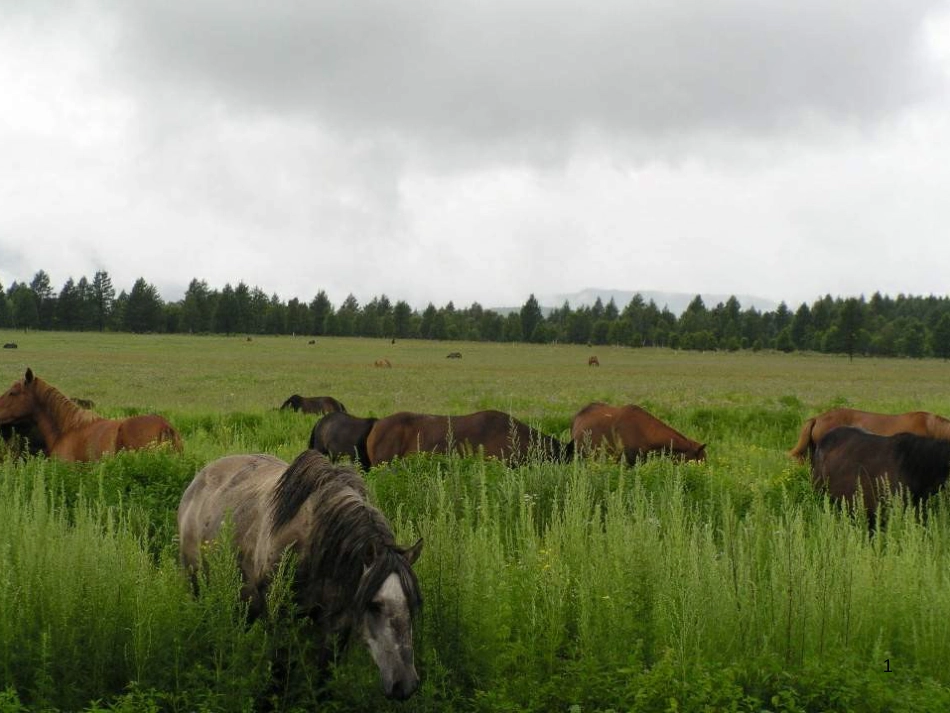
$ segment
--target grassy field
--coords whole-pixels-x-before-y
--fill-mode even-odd
[[[0,462],[0,668],[8,685],[0,710],[306,710],[598,710],[947,710],[950,703],[950,515],[940,497],[926,526],[898,508],[887,531],[869,540],[863,523],[842,515],[810,492],[807,470],[785,457],[804,418],[838,404],[889,412],[924,409],[950,416],[949,365],[935,360],[856,360],[810,354],[673,352],[669,350],[338,339],[157,336],[6,332],[0,338],[20,345],[0,353],[0,388],[21,377],[27,367],[71,396],[93,399],[103,416],[158,410],[182,431],[185,453],[123,454],[95,465],[75,466],[39,460]],[[298,621],[245,625],[227,556],[213,569],[203,597],[193,600],[175,562],[174,512],[184,487],[203,463],[227,453],[268,452],[290,460],[305,447],[314,417],[275,410],[292,393],[335,396],[354,414],[382,416],[400,410],[455,414],[496,407],[564,438],[573,414],[590,400],[640,404],[692,438],[707,442],[708,463],[681,465],[660,459],[632,468],[596,460],[506,468],[494,461],[419,456],[368,472],[371,491],[404,542],[423,535],[427,546],[417,568],[426,600],[416,639],[423,688],[411,701],[397,706],[382,699],[368,655],[356,646],[326,682],[302,675],[276,693],[268,686],[273,650],[288,647],[304,663],[309,651]],[[385,356],[392,369],[372,366]],[[602,366],[586,366],[594,352]]]

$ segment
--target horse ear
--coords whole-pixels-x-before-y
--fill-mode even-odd
[[[34,375],[31,369],[31,368],[28,367],[25,374],[25,383],[29,384],[30,383],[34,380]]]
[[[419,537],[419,540],[410,548],[406,550],[404,554],[409,564],[413,565],[416,561],[421,553],[423,545],[423,539]]]

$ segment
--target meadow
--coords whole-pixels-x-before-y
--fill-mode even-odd
[[[92,399],[106,417],[153,411],[166,415],[182,432],[185,453],[125,453],[88,466],[4,456],[0,474],[0,711],[202,710],[647,711],[942,711],[950,709],[950,513],[943,495],[934,500],[925,523],[895,502],[887,528],[869,539],[866,526],[812,493],[807,469],[786,457],[804,419],[837,404],[890,412],[922,409],[950,415],[947,362],[931,360],[848,358],[814,354],[688,352],[654,349],[326,338],[156,335],[0,332],[20,348],[0,352],[0,389],[22,376],[27,367],[68,395]],[[358,644],[341,657],[328,681],[313,678],[304,623],[287,615],[246,625],[231,551],[217,550],[199,598],[194,598],[178,567],[174,520],[179,498],[198,468],[225,453],[268,452],[289,461],[304,448],[316,417],[276,410],[290,394],[335,396],[356,416],[382,416],[400,410],[455,414],[497,408],[564,439],[573,414],[590,400],[639,404],[687,435],[708,444],[705,464],[682,464],[659,458],[631,467],[595,458],[564,464],[533,462],[514,468],[477,458],[415,456],[366,473],[374,500],[390,519],[402,543],[424,537],[425,548],[416,568],[426,601],[414,637],[422,689],[406,703],[383,699],[371,659]],[[274,683],[270,667],[281,654],[293,661],[293,676]],[[286,590],[276,587],[274,606],[278,611]],[[590,354],[597,354],[601,367],[587,367]],[[394,368],[373,367],[384,356]]]

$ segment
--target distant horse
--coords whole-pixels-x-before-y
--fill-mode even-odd
[[[813,453],[817,443],[832,429],[842,426],[854,426],[879,435],[892,435],[903,432],[950,440],[950,420],[928,412],[918,411],[892,415],[845,408],[836,408],[823,413],[806,421],[802,427],[798,441],[788,455],[802,462]]]
[[[833,499],[855,506],[855,497],[860,486],[864,506],[873,527],[876,508],[882,496],[904,489],[916,506],[939,490],[947,480],[950,473],[950,441],[907,433],[885,436],[874,434],[859,428],[847,426],[831,430],[818,442],[812,461],[812,485],[819,492],[825,492]]]
[[[638,406],[632,405],[616,407],[595,401],[581,409],[572,420],[571,435],[577,449],[585,448],[589,444],[594,449],[603,447],[611,456],[624,457],[631,464],[646,457],[649,453],[666,453],[688,461],[705,461],[705,445],[689,439]]]
[[[341,412],[346,413],[346,409],[342,403],[333,397],[327,396],[303,397],[297,394],[295,394],[286,399],[279,409],[292,409],[303,413],[316,414],[322,414],[336,412]]]
[[[343,412],[329,414],[316,423],[310,436],[309,447],[327,456],[332,460],[347,456],[355,460],[365,470],[369,470],[370,462],[367,451],[367,437],[377,419],[356,417]]]
[[[450,416],[400,412],[378,420],[373,426],[367,439],[367,451],[370,463],[374,465],[416,452],[446,453],[453,451],[461,454],[482,451],[484,455],[515,463],[524,461],[533,452],[557,460],[568,460],[573,457],[573,444],[564,443],[535,429],[505,413],[493,409],[460,416]]]
[[[589,357],[588,362],[588,366],[600,366],[600,364],[597,356],[591,356]]]
[[[181,562],[196,577],[199,570],[203,545],[217,537],[222,524],[230,514],[243,583],[241,594],[254,618],[266,614],[266,597],[275,569],[287,550],[297,555],[293,596],[300,613],[311,618],[317,639],[320,669],[328,666],[336,643],[345,648],[353,632],[363,640],[380,672],[385,696],[404,700],[415,692],[420,681],[414,665],[412,621],[421,604],[421,592],[412,566],[421,552],[422,540],[410,548],[398,546],[383,514],[368,502],[364,480],[352,468],[332,465],[317,451],[307,450],[290,464],[269,455],[237,455],[220,458],[203,467],[186,490],[177,511]]]
[[[7,342],[9,343],[4,343],[3,348],[6,349],[17,349],[18,345],[17,344],[12,342]]]
[[[16,382],[0,398],[0,425],[25,420],[35,423],[43,438],[47,455],[69,461],[91,461],[123,449],[140,449],[156,443],[170,443],[175,450],[181,451],[181,437],[167,420],[157,415],[141,415],[116,420],[103,418],[95,413],[77,406],[73,401],[38,377],[28,368],[23,379]]]
[[[460,359],[463,357],[462,356],[461,352],[450,352],[446,357],[446,358],[451,359]]]
[[[392,366],[391,362],[386,358],[375,360],[374,365],[376,367],[387,368],[391,368]]]

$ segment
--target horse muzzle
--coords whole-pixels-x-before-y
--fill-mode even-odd
[[[411,667],[403,676],[396,677],[388,681],[384,679],[383,683],[384,695],[388,698],[398,700],[405,700],[412,696],[418,689],[420,680],[415,668]]]

